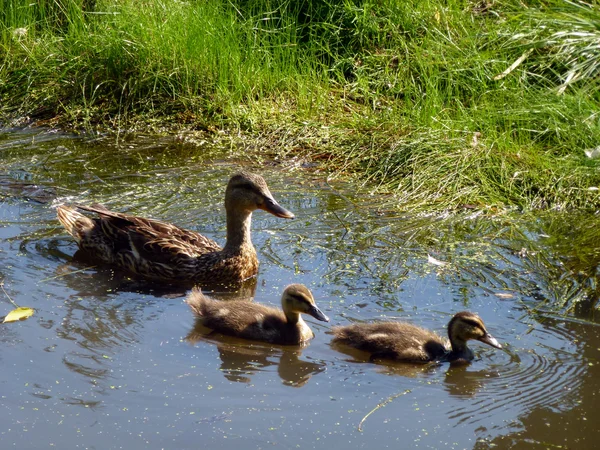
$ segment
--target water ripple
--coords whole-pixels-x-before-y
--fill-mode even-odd
[[[203,340],[193,346],[181,341],[193,325],[193,318],[180,299],[163,298],[163,290],[75,259],[77,246],[57,222],[50,200],[106,203],[111,208],[170,221],[199,231],[222,243],[225,237],[224,188],[229,176],[242,165],[224,153],[193,149],[171,141],[147,137],[118,144],[49,137],[42,134],[18,133],[0,144],[0,276],[15,302],[35,308],[37,313],[26,321],[0,327],[0,357],[4,368],[2,410],[7,418],[5,441],[14,446],[25,438],[40,447],[56,440],[56,424],[65,420],[57,445],[77,439],[81,446],[94,446],[99,428],[127,447],[141,446],[130,438],[159,431],[167,446],[190,447],[204,428],[223,422],[222,434],[234,447],[267,433],[275,443],[297,442],[304,447],[384,448],[408,443],[431,448],[472,446],[474,441],[521,433],[536,442],[563,443],[562,437],[548,440],[547,411],[556,412],[554,431],[579,440],[580,423],[598,424],[597,409],[599,332],[589,326],[545,318],[523,306],[571,297],[581,290],[592,299],[598,263],[597,220],[590,216],[574,217],[553,212],[523,219],[501,215],[492,218],[467,214],[423,215],[402,212],[352,185],[327,180],[322,174],[262,165],[248,168],[263,172],[276,199],[298,215],[296,220],[285,222],[258,211],[253,220],[253,240],[261,260],[260,276],[254,281],[257,294],[269,304],[278,304],[282,285],[292,282],[307,283],[335,325],[362,320],[407,320],[441,332],[452,314],[465,308],[479,312],[493,334],[506,346],[500,351],[473,343],[478,358],[465,368],[443,365],[399,367],[357,362],[331,348],[323,325],[311,324],[317,337],[300,353],[295,350],[264,348]],[[390,402],[370,416],[364,433],[356,434],[355,425],[377,404],[407,388],[411,394]],[[225,442],[205,434],[209,448]],[[447,264],[437,267],[428,262],[428,254]],[[591,440],[593,429],[583,436]]]
[[[586,365],[576,347],[572,353],[545,343],[539,343],[535,349],[518,349],[510,348],[503,353],[486,355],[492,362],[485,371],[469,373],[466,369],[462,374],[449,371],[445,381],[447,391],[452,395],[472,397],[471,401],[465,402],[448,416],[458,424],[479,424],[494,423],[494,417],[500,417],[520,411],[522,413],[538,408],[553,408],[560,404],[565,404],[565,400],[581,388],[586,370]],[[573,340],[574,336],[565,329],[541,329],[536,330],[536,336],[543,339],[551,338],[560,345]]]

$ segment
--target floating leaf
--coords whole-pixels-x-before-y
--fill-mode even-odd
[[[438,260],[433,257],[429,255],[428,256],[428,262],[435,265],[439,266],[443,266],[449,264],[446,262]]]
[[[18,307],[10,312],[4,319],[3,323],[12,322],[26,319],[33,315],[35,311],[31,308],[25,307]]]

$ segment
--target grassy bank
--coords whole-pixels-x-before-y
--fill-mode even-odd
[[[326,164],[329,170],[354,175],[371,188],[396,193],[400,201],[439,209],[464,205],[575,208],[599,208],[600,165],[584,153],[600,145],[599,91],[600,49],[600,8],[579,2],[545,1],[372,0],[277,2],[266,0],[233,1],[87,0],[0,0],[0,109],[5,120],[28,117],[43,123],[75,128],[121,131],[145,128],[207,132],[283,158],[301,156]]]

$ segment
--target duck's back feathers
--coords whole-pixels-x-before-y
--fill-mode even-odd
[[[222,250],[218,244],[196,232],[159,221],[110,211],[101,205],[69,207],[64,205],[58,207],[57,213],[59,220],[77,241],[81,249],[109,264],[115,264],[134,273],[153,279],[168,279],[189,278],[190,272],[200,279],[203,275],[199,258],[205,255],[207,260],[218,259],[209,255]],[[90,218],[80,213],[77,209],[98,214],[96,218]],[[204,266],[209,266],[212,261],[207,261]],[[252,273],[256,270],[252,263]]]
[[[443,359],[448,352],[446,344],[442,338],[435,333],[407,323],[386,322],[367,324],[357,324],[341,327],[337,327],[333,329],[334,336],[333,343],[347,345],[371,353],[373,359],[383,358],[401,361],[425,363],[430,361]]]
[[[184,252],[190,256],[196,256],[204,253],[221,250],[220,246],[214,241],[196,232],[182,228],[172,224],[156,220],[114,212],[109,210],[102,205],[96,204],[89,206],[77,205],[77,209],[95,213],[99,216],[96,220],[102,231],[108,237],[121,237],[128,236],[127,241],[131,240],[130,235],[136,235],[136,250],[149,253],[153,255],[157,252],[172,253]]]
[[[222,301],[214,300],[206,296],[198,289],[194,289],[186,300],[202,326],[223,334],[253,340],[258,340],[275,344],[286,345],[296,345],[313,338],[313,333],[301,318],[297,323],[288,323],[286,316],[281,310],[252,302],[244,301]]]

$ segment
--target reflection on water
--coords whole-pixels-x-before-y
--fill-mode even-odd
[[[487,380],[491,378],[499,378],[499,374],[497,371],[485,369],[481,370],[473,370],[463,363],[454,365],[446,372],[444,380],[444,387],[448,394],[454,397],[467,400],[467,399],[475,397],[477,393],[486,387]]]
[[[192,344],[207,342],[215,342],[221,361],[220,369],[227,380],[245,383],[251,383],[253,374],[271,366],[276,366],[278,374],[284,383],[289,386],[300,387],[306,384],[313,375],[325,370],[325,364],[300,359],[302,352],[299,346],[284,347],[246,341],[223,335],[212,335],[197,319],[194,326],[185,339]]]
[[[259,276],[241,285],[202,287],[221,300],[259,297],[269,304],[278,306],[282,287],[292,282],[307,284],[334,325],[373,320],[406,320],[444,334],[443,326],[456,311],[467,309],[480,313],[491,333],[506,345],[501,351],[474,344],[475,359],[471,365],[373,363],[358,353],[339,353],[329,345],[328,325],[310,322],[316,338],[303,348],[270,346],[201,333],[182,297],[190,286],[155,284],[135,279],[77,257],[77,246],[56,221],[52,201],[101,202],[114,209],[178,223],[222,242],[226,232],[222,203],[225,184],[239,163],[227,161],[227,151],[143,136],[118,145],[102,139],[89,141],[32,130],[0,134],[0,275],[9,294],[17,303],[35,308],[36,314],[26,321],[0,326],[0,359],[3,366],[0,412],[6,423],[0,432],[4,445],[25,448],[113,447],[192,448],[199,442],[221,448],[303,447],[400,448],[500,448],[541,447],[594,448],[597,444],[600,329],[597,325],[599,244],[596,217],[552,212],[489,219],[475,214],[425,216],[398,212],[381,200],[355,193],[355,187],[325,181],[323,176],[286,167],[259,168],[276,195],[298,215],[287,224],[261,214],[253,222],[253,239],[261,261]],[[13,306],[0,300],[1,316]],[[428,255],[446,264],[429,264]],[[566,310],[575,313],[571,318],[560,317]]]

